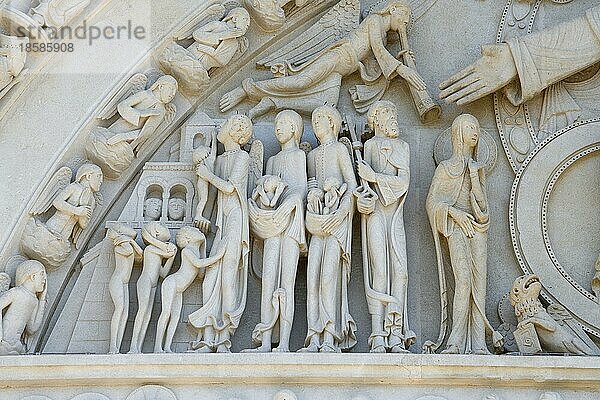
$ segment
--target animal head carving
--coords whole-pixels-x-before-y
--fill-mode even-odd
[[[529,274],[518,277],[514,282],[512,288],[509,295],[510,301],[513,306],[521,303],[529,299],[537,299],[539,295],[542,288],[541,284],[537,275],[533,274]]]

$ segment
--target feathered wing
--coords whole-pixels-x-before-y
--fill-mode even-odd
[[[270,68],[276,65],[284,65],[291,70],[296,70],[306,63],[314,59],[321,53],[336,42],[342,39],[358,27],[360,20],[360,0],[341,0],[321,17],[316,23],[283,47],[271,54],[258,61],[256,65],[266,68]]]
[[[569,312],[569,311],[562,306],[556,303],[555,303],[548,306],[547,311],[550,316],[560,325],[570,330],[572,334],[582,340],[589,349],[578,349],[590,355],[600,355],[600,350],[590,338],[583,330],[581,326],[573,317]]]
[[[136,73],[128,79],[120,89],[110,97],[109,97],[101,107],[101,110],[96,117],[101,120],[106,120],[112,118],[116,113],[118,104],[122,101],[134,94],[145,89],[148,82],[148,77],[142,73]]]
[[[220,19],[225,15],[226,9],[221,0],[208,0],[203,8],[199,10],[187,20],[185,24],[173,34],[174,40],[184,40],[192,37],[194,30],[212,21]]]
[[[37,201],[35,202],[30,211],[30,215],[37,215],[42,214],[48,211],[57,195],[71,183],[72,171],[69,167],[64,166],[56,171],[38,197]]]
[[[412,21],[415,21],[421,18],[438,0],[409,0],[409,2],[412,14]],[[367,9],[366,14],[370,14],[379,9],[386,4],[390,0],[380,0]]]
[[[4,293],[9,290],[11,281],[10,275],[4,272],[0,272],[0,296]]]

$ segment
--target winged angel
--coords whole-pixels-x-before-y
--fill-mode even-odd
[[[109,99],[97,118],[104,121],[109,120],[118,114],[118,118],[108,127],[99,126],[93,129],[86,145],[86,153],[89,159],[100,166],[108,179],[117,179],[123,171],[128,168],[146,141],[152,137],[155,132],[172,122],[176,113],[176,106],[171,103],[177,93],[178,85],[176,79],[169,75],[160,76],[153,82],[151,77],[145,74],[139,73],[132,76],[116,94]]]
[[[241,86],[225,94],[220,100],[220,108],[223,113],[248,98],[259,102],[247,113],[252,119],[274,109],[289,108],[308,113],[324,103],[337,104],[342,78],[359,70],[365,85],[359,85],[351,89],[355,106],[360,111],[365,111],[371,103],[382,97],[390,81],[396,76],[402,76],[415,91],[426,91],[425,83],[415,70],[393,56],[386,47],[387,32],[394,31],[405,37],[407,26],[411,18],[411,9],[407,0],[390,0],[373,8],[369,15],[359,24],[360,14],[360,0],[342,0],[333,7],[314,25],[290,44],[257,63],[272,70],[277,77],[262,81],[255,81],[250,78],[244,80]],[[409,52],[405,47],[401,54]]]
[[[102,170],[95,164],[83,164],[76,172],[75,181],[71,183],[72,172],[69,167],[62,167],[55,173],[42,192],[30,212],[32,216],[25,228],[21,243],[21,248],[26,255],[45,264],[46,267],[58,267],[66,260],[71,251],[71,240],[75,243],[76,249],[80,247],[83,238],[81,234],[88,225],[91,219],[97,203],[97,198],[103,179]],[[46,214],[51,214],[45,222],[39,218]]]
[[[176,43],[172,43],[164,49],[159,58],[159,62],[164,70],[177,78],[183,88],[196,92],[210,82],[209,72],[213,69],[225,66],[233,59],[236,54],[242,54],[248,49],[248,42],[245,35],[250,24],[250,15],[244,8],[238,7],[234,8],[221,21],[211,21],[197,28],[200,22],[219,11],[219,7],[225,10],[221,4],[214,4],[215,10],[210,7],[205,8],[195,19],[188,24],[175,36],[176,40],[185,40],[193,38],[193,43],[186,47]]]

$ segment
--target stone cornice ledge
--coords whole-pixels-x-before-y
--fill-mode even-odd
[[[180,354],[96,355],[37,355],[0,357],[0,387],[8,388],[23,387],[54,387],[78,385],[98,386],[111,386],[121,384],[141,384],[150,382],[164,385],[257,384],[376,384],[453,386],[536,387],[540,386],[581,389],[600,387],[600,358],[583,357],[511,356],[463,356],[459,355],[381,354],[207,354],[184,353]]]

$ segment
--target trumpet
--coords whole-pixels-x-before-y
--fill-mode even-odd
[[[412,99],[423,123],[430,123],[440,118],[441,112],[441,107],[433,101],[427,90],[419,90],[408,84]],[[416,64],[410,53],[406,25],[405,23],[402,28],[397,30],[400,40],[400,45],[402,50],[399,55],[406,66],[418,72],[416,66]]]

